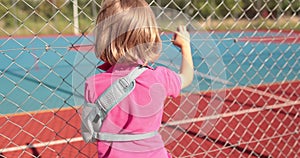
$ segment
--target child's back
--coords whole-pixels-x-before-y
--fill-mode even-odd
[[[168,96],[175,97],[180,94],[180,89],[188,85],[192,81],[193,75],[193,65],[190,48],[189,39],[189,35],[185,27],[179,27],[178,32],[175,34],[173,44],[181,48],[183,56],[181,68],[181,72],[178,74],[164,67],[158,67],[154,69],[148,66],[147,63],[155,61],[158,57],[160,52],[161,42],[154,15],[147,3],[143,0],[104,0],[102,4],[101,10],[97,18],[97,24],[95,37],[96,39],[96,56],[105,62],[104,67],[108,68],[105,73],[95,75],[86,81],[85,94],[86,101],[93,104],[103,92],[117,79],[128,74],[132,70],[139,65],[147,66],[149,68],[136,79],[136,86],[132,92],[109,112],[102,125],[100,132],[119,134],[127,134],[131,135],[151,132],[159,130],[162,119],[164,101]],[[166,150],[162,138],[157,134],[152,137],[135,141],[108,141],[98,140],[97,144],[99,157],[127,157],[158,158],[170,157]]]

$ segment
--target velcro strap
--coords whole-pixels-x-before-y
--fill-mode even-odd
[[[104,133],[95,133],[94,139],[95,138],[99,140],[106,141],[133,141],[145,139],[150,138],[158,134],[157,130],[152,132],[145,133],[139,134],[120,134]]]

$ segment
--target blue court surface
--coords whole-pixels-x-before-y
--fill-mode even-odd
[[[23,112],[35,111],[76,106],[80,103],[80,99],[82,99],[84,82],[85,78],[96,73],[95,66],[100,63],[91,52],[85,53],[68,49],[73,45],[84,45],[90,43],[85,37],[73,36],[52,36],[47,37],[4,38],[0,39],[0,114],[13,114]],[[241,32],[226,33],[218,32],[216,33],[200,33],[192,34],[192,45],[195,74],[195,78],[192,86],[188,87],[185,91],[200,91],[224,88],[229,88],[235,86],[244,86],[278,82],[300,79],[300,52],[299,43],[295,42],[272,42],[272,40],[264,40],[268,37],[281,38],[287,36],[283,33],[271,32]],[[162,35],[163,45],[162,53],[160,59],[152,66],[164,65],[178,72],[181,59],[179,51],[170,43],[171,34]],[[250,37],[263,39],[259,42],[244,41],[239,41],[239,39]]]

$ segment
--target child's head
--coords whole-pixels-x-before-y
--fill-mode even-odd
[[[160,51],[161,46],[161,42],[154,14],[148,4],[143,0],[103,0],[100,12],[97,18],[96,35],[95,34],[96,42],[96,56],[105,62],[109,63],[113,65],[121,60],[127,62],[135,62],[139,61],[146,62],[153,62],[157,58]]]

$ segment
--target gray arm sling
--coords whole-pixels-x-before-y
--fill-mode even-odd
[[[117,105],[121,101],[132,92],[136,84],[135,79],[147,69],[146,67],[138,66],[129,73],[128,75],[117,80],[108,88],[104,92],[103,94],[99,96],[95,103],[90,103],[86,102],[82,105],[81,128],[81,132],[84,142],[95,142],[96,140],[109,141],[131,141],[144,139],[152,137],[156,135],[157,131],[147,133],[135,134],[120,134],[106,133],[100,132],[101,126],[109,111]]]

